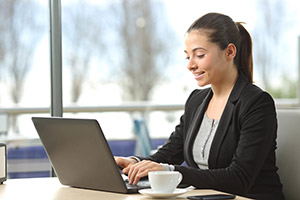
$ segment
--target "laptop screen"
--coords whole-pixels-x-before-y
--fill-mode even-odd
[[[108,191],[124,193],[128,192],[127,190],[119,169],[115,162],[114,158],[105,137],[97,120],[91,119],[77,119],[53,117],[33,117],[32,120],[55,171],[61,183],[65,185],[76,187]]]

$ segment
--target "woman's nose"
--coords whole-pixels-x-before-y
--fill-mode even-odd
[[[194,70],[197,66],[196,65],[192,60],[191,58],[188,62],[187,67],[190,71]]]

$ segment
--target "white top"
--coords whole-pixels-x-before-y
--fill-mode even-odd
[[[193,149],[193,158],[196,163],[200,169],[208,169],[208,162],[209,154],[212,142],[219,122],[219,120],[216,120],[208,118],[207,114],[205,113],[201,124],[197,135],[194,142]],[[172,171],[176,168],[172,165],[166,164],[165,163],[161,163],[162,166],[164,171]]]
[[[208,118],[207,114],[205,113],[200,127],[197,135],[194,142],[193,151],[193,156],[194,160],[201,170],[202,169],[208,169],[208,162],[209,154],[212,142],[218,125],[219,120],[216,120]]]

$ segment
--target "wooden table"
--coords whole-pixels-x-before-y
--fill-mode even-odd
[[[0,186],[0,200],[20,200],[18,199],[30,200],[91,200],[148,200],[153,198],[139,194],[122,194],[106,192],[99,191],[93,190],[79,189],[61,185],[57,178],[29,178],[25,179],[10,179],[4,182],[4,184]],[[186,193],[175,198],[170,199],[186,199],[186,196],[194,195],[209,194],[215,194],[220,192],[212,190],[194,190]],[[242,200],[247,198],[240,197],[236,197],[236,200]]]

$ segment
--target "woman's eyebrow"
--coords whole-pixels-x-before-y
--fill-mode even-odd
[[[193,49],[192,52],[194,52],[198,50],[206,50],[206,49],[201,47],[197,47]],[[184,50],[185,53],[188,53],[186,52],[188,51]]]

